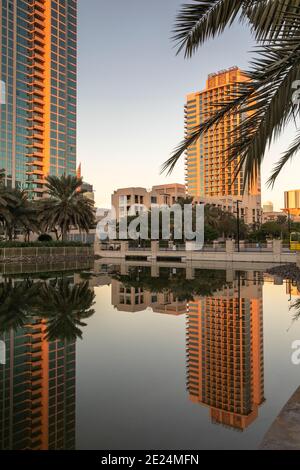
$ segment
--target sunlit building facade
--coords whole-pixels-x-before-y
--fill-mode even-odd
[[[242,431],[252,423],[258,416],[258,408],[264,401],[264,371],[262,289],[261,282],[256,278],[256,274],[252,272],[252,280],[241,278],[214,295],[209,297],[201,297],[188,304],[187,343],[188,356],[187,360],[188,368],[188,389],[190,400],[208,407],[212,421],[217,424],[228,426],[236,430]]]
[[[292,190],[284,193],[285,206],[284,211],[289,217],[297,222],[300,221],[300,190]]]
[[[188,149],[186,153],[186,185],[188,195],[194,197],[196,201],[218,205],[234,213],[237,208],[236,201],[240,200],[241,217],[249,224],[261,222],[261,194],[260,171],[256,182],[244,190],[244,175],[242,170],[235,179],[237,161],[228,164],[226,149],[234,142],[235,136],[234,131],[240,124],[243,116],[232,114],[226,117],[216,126],[204,134],[192,145]],[[249,80],[238,67],[233,67],[208,76],[205,90],[188,94],[185,109],[185,124],[186,136],[190,135],[194,129],[207,120],[215,111],[215,103],[221,104],[232,98],[238,90],[239,83]]]
[[[76,122],[77,38],[77,0],[2,0],[0,4],[1,21],[0,26],[0,78],[3,98],[0,105],[0,168],[5,169],[7,182],[9,186],[27,189],[32,197],[42,197],[44,178],[48,175],[76,174]]]

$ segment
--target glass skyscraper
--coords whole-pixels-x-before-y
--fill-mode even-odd
[[[77,0],[0,0],[0,71],[1,94],[0,109],[0,168],[6,171],[7,185],[27,189],[33,197],[42,197],[44,179],[47,175],[76,174],[76,124],[77,38]]]

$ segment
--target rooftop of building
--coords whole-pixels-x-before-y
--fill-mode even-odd
[[[166,184],[156,185],[149,189],[142,187],[129,187],[119,188],[115,190],[113,194],[116,194],[120,192],[124,192],[133,193],[136,191],[141,191],[149,193],[162,189],[166,190],[169,189],[184,189],[185,192],[186,187],[184,184],[178,183],[168,183]]]

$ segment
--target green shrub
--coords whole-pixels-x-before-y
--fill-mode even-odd
[[[52,237],[48,234],[41,234],[38,239],[39,242],[51,242],[53,241]]]
[[[0,242],[0,248],[25,248],[46,247],[86,247],[93,246],[89,243],[85,244],[86,243],[69,241],[64,242],[60,241],[42,242],[41,241],[33,242],[22,242],[14,241],[12,242],[6,241],[4,242]]]

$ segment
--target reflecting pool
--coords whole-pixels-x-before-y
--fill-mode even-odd
[[[285,404],[300,384],[300,366],[295,358],[295,341],[300,339],[299,306],[294,305],[300,297],[300,286],[290,280],[272,276],[261,270],[195,269],[191,272],[184,268],[164,265],[139,266],[137,261],[128,266],[103,265],[99,262],[93,271],[4,275],[0,280],[0,449],[184,449],[256,449]]]

